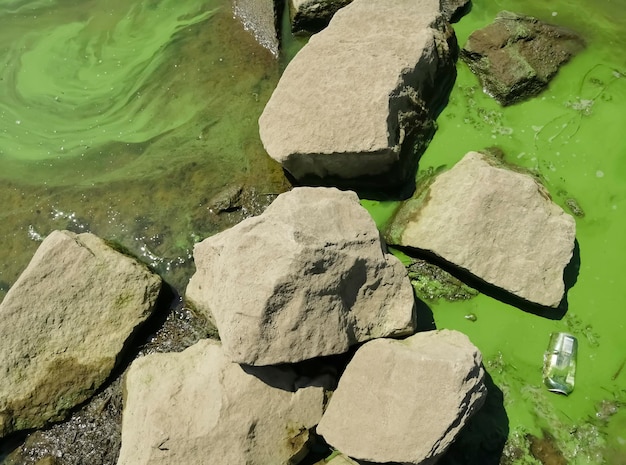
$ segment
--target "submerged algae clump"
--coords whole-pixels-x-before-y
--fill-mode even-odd
[[[478,291],[468,286],[441,268],[424,260],[413,258],[407,268],[409,277],[416,293],[419,298],[428,301],[443,299],[450,301],[467,300],[477,295]]]

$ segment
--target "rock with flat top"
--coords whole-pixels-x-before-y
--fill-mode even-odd
[[[301,183],[326,185],[394,187],[414,176],[418,158],[434,131],[433,116],[448,93],[455,76],[456,40],[454,33],[441,10],[439,0],[355,0],[335,14],[327,28],[313,36],[289,64],[259,119],[260,137],[267,152]]]
[[[168,465],[239,464],[258,465],[298,463],[306,453],[310,429],[316,425],[322,414],[325,396],[323,387],[303,387],[296,389],[298,378],[292,369],[273,367],[243,367],[226,359],[219,343],[211,340],[202,340],[181,353],[165,353],[148,355],[133,362],[125,378],[125,392],[122,429],[122,445],[117,465]]]
[[[482,406],[486,393],[481,354],[465,335],[456,331],[442,330],[418,333],[404,340],[378,339],[364,344],[356,353],[348,365],[317,428],[317,432],[334,448],[358,461],[382,463],[433,464],[449,446],[474,412]]]
[[[25,270],[10,290],[0,305],[0,437],[19,430],[42,427],[49,422],[63,419],[72,408],[89,398],[107,378],[116,365],[122,351],[139,325],[146,320],[154,309],[161,286],[161,279],[135,260],[113,249],[99,238],[90,233],[78,234],[67,231],[54,231],[43,241]]]
[[[430,186],[418,191],[414,197],[403,204],[386,232],[386,239],[390,243],[429,252],[484,281],[527,301],[547,307],[558,307],[565,294],[564,271],[572,257],[575,241],[575,220],[552,201],[547,189],[530,175],[510,168],[495,157],[471,151],[450,170],[437,176]]]
[[[260,216],[248,219],[228,230],[204,240],[193,248],[196,270],[187,287],[186,299],[216,324],[228,358],[235,362],[252,365],[268,365],[299,361],[321,356],[343,353],[352,345],[372,338],[412,334],[415,327],[414,295],[405,268],[397,258],[387,252],[374,222],[354,192],[344,192],[334,188],[301,187],[280,195]]]

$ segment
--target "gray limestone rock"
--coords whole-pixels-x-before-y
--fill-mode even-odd
[[[277,10],[277,2],[274,0],[233,0],[233,11],[235,15],[242,23],[245,29],[252,33],[258,43],[270,51],[274,56],[278,56],[280,46],[278,29],[279,19],[281,12]]]
[[[244,367],[226,360],[219,342],[204,339],[181,353],[154,354],[135,360],[126,375],[121,448],[118,465],[169,465],[240,464],[257,465],[297,463],[306,452],[310,429],[317,424],[322,414],[325,396],[323,387],[303,387],[296,390],[297,378],[291,369],[272,367]]]
[[[527,174],[512,170],[494,157],[471,151],[450,170],[437,176],[431,184],[401,206],[385,235],[389,243],[427,251],[489,283],[527,301],[548,307],[557,307],[563,298],[565,290],[564,271],[572,257],[575,240],[575,220],[552,201],[548,191],[535,179]]]
[[[299,361],[320,356],[343,353],[353,344],[374,338],[411,334],[415,327],[415,305],[413,292],[404,267],[397,258],[386,252],[374,222],[353,192],[343,192],[333,188],[317,188],[301,187],[280,195],[262,215],[244,221],[231,229],[206,239],[194,247],[196,270],[187,287],[186,299],[215,322],[227,356],[232,361],[253,365],[265,365]]]
[[[281,164],[297,180],[306,184],[342,185],[347,187],[364,186],[396,186],[413,177],[418,158],[434,131],[433,115],[447,93],[455,76],[456,38],[440,9],[439,0],[356,0],[337,12],[326,29],[313,36],[287,67],[259,120],[260,137],[269,155]]]
[[[327,26],[334,14],[341,8],[352,2],[352,0],[289,0],[292,33],[314,33],[318,32]]]
[[[368,462],[414,464],[426,465],[434,463],[453,441],[472,414],[482,406],[486,393],[481,354],[465,335],[456,331],[442,330],[418,333],[402,341],[381,339],[368,342],[358,350],[346,369],[317,428],[317,432],[334,448],[355,459]]]
[[[503,105],[509,105],[536,95],[545,89],[560,67],[584,48],[584,41],[578,34],[564,28],[545,23],[535,18],[505,11],[498,14],[493,23],[471,34],[461,53],[461,57],[479,78],[485,91]]]
[[[121,351],[137,327],[146,320],[153,310],[161,287],[161,279],[137,261],[114,250],[98,237],[88,233],[78,235],[68,231],[53,231],[42,243],[28,266],[10,290],[0,305],[0,436],[19,430],[40,427],[51,421],[63,419],[70,409],[89,398],[105,380],[115,366]]]

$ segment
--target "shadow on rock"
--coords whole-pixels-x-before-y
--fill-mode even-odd
[[[416,297],[416,305],[417,321],[416,332],[436,330],[436,326],[433,313],[429,306],[424,302],[420,299]]]
[[[568,310],[567,293],[576,283],[580,267],[580,250],[578,240],[575,240],[572,257],[569,263],[565,268],[563,276],[565,288],[562,300],[556,308],[548,307],[529,301],[491,284],[465,270],[460,268],[436,255],[430,252],[407,247],[394,246],[411,257],[423,259],[435,264],[456,278],[478,291],[495,299],[529,313],[549,319],[560,320],[564,317]]]
[[[257,378],[272,387],[294,393],[298,389],[311,386],[316,387],[322,387],[328,390],[335,390],[340,377],[357,350],[363,344],[357,344],[350,347],[348,351],[342,354],[319,357],[294,363],[271,366],[240,365],[244,372]]]
[[[485,402],[481,409],[476,412],[457,437],[455,441],[437,463],[441,465],[498,465],[509,433],[509,419],[504,407],[502,391],[495,385],[490,375],[485,370],[485,384],[488,390]]]

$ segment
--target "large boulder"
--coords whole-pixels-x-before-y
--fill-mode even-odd
[[[453,30],[440,10],[440,0],[356,0],[337,12],[326,29],[313,36],[287,67],[259,120],[261,139],[269,155],[280,163],[294,177],[302,183],[354,186],[395,186],[413,177],[418,158],[434,131],[433,117],[454,80],[457,45]]]
[[[489,283],[527,301],[548,307],[558,307],[565,293],[564,272],[572,257],[575,241],[575,220],[552,201],[549,192],[532,176],[509,168],[496,157],[471,151],[450,170],[437,176],[430,186],[424,188],[401,206],[386,233],[386,239],[390,243],[429,252]]]
[[[482,406],[486,392],[481,354],[465,335],[455,331],[443,330],[419,333],[402,341],[383,339],[368,342],[358,350],[344,372],[317,429],[318,433],[334,448],[355,459],[375,463],[432,464],[445,451],[473,413]]]
[[[67,231],[54,231],[43,241],[26,269],[9,291],[0,305],[0,436],[19,430],[40,427],[50,421],[63,419],[70,409],[90,397],[107,378],[116,364],[121,352],[138,326],[145,321],[154,309],[161,285],[161,279],[135,260],[116,251],[99,238],[89,233],[77,234]]]
[[[152,354],[134,361],[126,375],[121,448],[118,465],[167,465],[238,464],[259,465],[297,463],[306,452],[310,429],[317,424],[322,414],[325,395],[324,387],[302,387],[297,390],[298,379],[295,373],[287,368],[267,367],[244,368],[227,360],[218,341],[203,340],[181,353]]]
[[[407,335],[415,329],[415,304],[412,288],[405,269],[399,260],[386,252],[374,222],[353,192],[343,192],[333,188],[317,188],[301,187],[280,195],[262,215],[244,221],[231,229],[206,239],[194,247],[196,270],[187,287],[186,299],[216,323],[227,357],[232,361],[253,365],[265,365],[299,361],[320,356],[343,353],[353,344],[378,337]]]
[[[279,37],[278,26],[280,23],[279,19],[282,12],[278,10],[277,5],[280,3],[273,0],[232,0],[234,14],[242,23],[245,29],[249,31],[255,38],[257,42],[270,51],[274,56],[278,56],[279,52]]]
[[[546,88],[549,82],[557,72],[560,66],[570,60],[573,56],[584,48],[584,41],[578,34],[564,28],[545,23],[535,18],[506,11],[499,12],[493,23],[471,34],[461,53],[461,57],[478,77],[485,91],[503,105],[509,105],[536,95]]]

